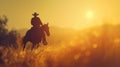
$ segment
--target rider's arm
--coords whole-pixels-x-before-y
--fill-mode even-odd
[[[40,25],[43,25],[42,21],[40,19],[39,17]]]

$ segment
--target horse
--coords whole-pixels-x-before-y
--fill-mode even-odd
[[[26,45],[26,44],[29,40],[32,44],[32,46],[31,50],[34,50],[32,49],[42,41],[44,45],[47,45],[47,42],[45,36],[45,32],[47,36],[50,36],[50,33],[48,24],[49,23],[45,24],[40,27],[41,26],[37,27],[31,27],[31,29],[29,29],[23,39],[22,45],[23,43],[23,51],[25,49]]]

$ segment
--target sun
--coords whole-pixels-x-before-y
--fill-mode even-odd
[[[91,19],[92,19],[94,15],[93,12],[94,11],[87,11],[86,14],[86,18]]]

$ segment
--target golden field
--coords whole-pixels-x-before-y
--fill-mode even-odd
[[[40,43],[40,47],[32,51],[30,50],[31,44],[32,43],[27,43],[27,46],[24,52],[22,49],[21,40],[26,31],[27,30],[20,30],[21,36],[17,41],[18,48],[16,49],[15,49],[12,47],[10,47],[6,48],[1,46],[0,49],[0,67],[120,67],[120,30],[120,26],[119,24],[115,25],[109,24],[104,24],[102,25],[96,26],[80,30],[67,29],[63,28],[54,27],[50,27],[51,36],[49,37],[47,37],[48,43],[48,44],[49,45],[45,46]]]

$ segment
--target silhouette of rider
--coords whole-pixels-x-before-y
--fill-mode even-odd
[[[39,17],[36,17],[40,14],[37,14],[35,11],[34,14],[31,15],[35,16],[31,19],[31,25],[36,26],[40,26],[41,25],[42,26],[43,25],[42,22]]]
[[[33,12],[35,13],[31,15],[35,16],[31,19],[31,25],[33,25],[33,27],[31,28],[36,29],[42,26],[43,24],[39,17],[37,17],[39,14],[35,12]],[[44,45],[47,45],[47,43],[46,39],[45,34],[42,35],[43,37],[42,41]]]

